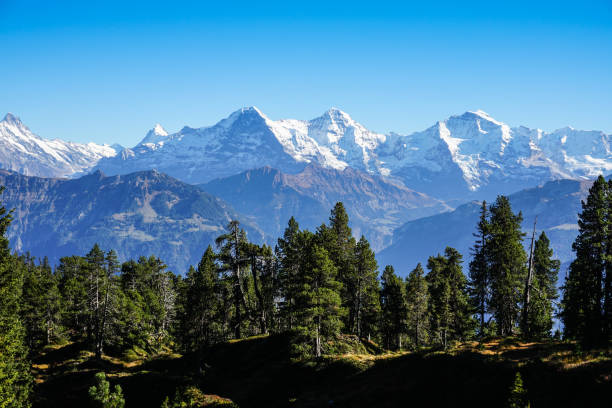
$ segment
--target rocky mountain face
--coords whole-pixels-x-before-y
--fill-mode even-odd
[[[302,228],[314,229],[328,220],[331,209],[338,200],[343,202],[349,215],[352,229],[358,238],[361,234],[366,236],[376,251],[390,245],[393,229],[410,220],[450,210],[444,202],[407,188],[403,184],[348,167],[343,170],[324,168],[319,165],[311,164],[298,174],[287,174],[270,167],[265,167],[244,172],[237,175],[212,181],[200,186],[206,191],[225,200],[241,213],[248,214],[269,236],[277,237],[281,236],[291,216],[295,216]]]
[[[22,123],[20,119],[9,113],[0,122],[0,168],[15,171],[25,175],[48,177],[64,177],[90,170],[102,157],[113,157],[117,153],[114,147],[92,143],[84,144],[68,142],[59,139],[51,140],[44,139],[32,133],[29,128]]]
[[[223,201],[202,191],[198,187],[190,185],[158,172],[151,171],[108,177],[98,172],[76,179],[65,179],[30,177],[7,171],[0,171],[0,185],[7,186],[0,199],[6,208],[14,208],[13,219],[8,234],[13,249],[22,252],[28,251],[36,256],[48,256],[53,264],[61,257],[69,255],[85,255],[96,242],[105,250],[114,249],[121,260],[152,255],[158,256],[176,273],[185,273],[189,265],[195,265],[208,245],[214,245],[214,239],[223,232],[228,221],[243,218]],[[260,242],[264,236],[253,224],[246,221],[244,225],[250,239]]]
[[[316,163],[323,167],[342,170],[348,167],[383,176],[396,178],[412,189],[456,203],[471,199],[491,198],[500,193],[508,193],[556,179],[584,180],[612,170],[612,154],[610,148],[610,135],[596,131],[581,131],[566,127],[550,133],[523,127],[512,128],[481,111],[467,112],[438,122],[426,130],[406,135],[391,133],[386,135],[370,131],[340,110],[333,108],[313,120],[271,120],[255,107],[240,109],[213,126],[194,129],[187,127],[169,136],[159,125],[135,148],[123,150],[119,155],[101,160],[97,167],[108,173],[117,174],[154,168],[191,183],[201,183],[268,165],[285,173],[298,173],[309,163]]]
[[[460,206],[454,211],[423,218],[406,223],[395,231],[392,244],[377,255],[381,265],[391,264],[403,275],[407,275],[419,262],[425,265],[429,256],[443,252],[447,245],[459,250],[464,255],[464,269],[466,273],[470,258],[470,249],[474,243],[473,234],[480,214],[481,202],[471,202]],[[524,241],[527,249],[530,242],[534,221],[537,215],[537,234],[544,230],[550,239],[555,256],[565,267],[573,259],[574,255],[571,249],[572,244],[578,233],[577,215],[581,210],[581,200],[585,199],[592,181],[558,180],[546,183],[541,186],[520,191],[509,196],[514,213],[522,210],[524,219],[523,230],[527,234]],[[563,267],[561,277],[565,276]]]
[[[481,111],[467,112],[438,122],[426,130],[406,135],[393,133],[383,134],[371,131],[340,110],[333,108],[313,120],[272,120],[255,107],[241,109],[212,126],[197,128],[185,127],[178,132],[170,134],[157,124],[139,144],[115,154],[113,147],[45,140],[33,135],[15,116],[9,115],[0,123],[0,166],[26,174],[50,177],[78,175],[94,166],[107,174],[123,174],[154,169],[189,183],[204,183],[268,165],[285,173],[298,173],[311,162],[330,169],[343,170],[347,167],[399,180],[412,189],[457,204],[473,199],[491,198],[500,193],[507,194],[551,180],[564,179],[585,180],[612,171],[612,155],[609,135],[598,131],[582,131],[567,127],[550,133],[524,127],[511,127]]]

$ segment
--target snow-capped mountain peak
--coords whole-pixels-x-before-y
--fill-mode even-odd
[[[150,130],[149,130],[143,139],[138,145],[143,145],[150,144],[155,145],[166,140],[168,136],[168,132],[158,123]]]
[[[2,121],[13,125],[18,125],[16,126],[22,125],[22,123],[19,117],[16,116],[9,112],[4,117]]]
[[[34,159],[47,155],[54,164],[48,175],[58,175],[57,166],[63,168],[59,174],[66,175],[84,169],[104,157],[97,165],[107,174],[120,174],[155,168],[185,181],[198,183],[267,165],[288,173],[297,172],[310,163],[340,170],[349,167],[402,180],[410,188],[444,198],[469,198],[471,193],[493,191],[500,193],[509,192],[558,178],[589,178],[600,173],[609,174],[612,170],[612,142],[609,135],[596,131],[582,131],[567,127],[548,133],[541,130],[522,127],[513,128],[482,110],[475,110],[448,117],[425,130],[406,135],[377,133],[368,129],[339,108],[332,108],[312,120],[272,120],[256,107],[244,107],[213,125],[198,128],[186,127],[171,135],[157,124],[135,148],[123,150],[117,157],[111,147],[44,140],[33,134],[13,115],[7,115],[0,125],[0,166],[30,174],[45,173],[34,164],[45,160]],[[90,157],[78,165],[68,164],[65,152],[76,150]],[[12,158],[28,156],[17,164]]]
[[[15,115],[8,113],[0,123],[0,168],[15,171],[27,175],[50,177],[65,177],[80,173],[91,168],[103,157],[112,157],[117,153],[111,146],[92,143],[85,144],[69,142],[58,139],[50,140],[42,138],[34,133]]]

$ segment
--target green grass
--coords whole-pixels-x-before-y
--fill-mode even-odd
[[[35,360],[34,371],[38,378],[36,407],[53,407],[60,401],[62,407],[86,407],[86,393],[93,380],[94,373],[101,370],[107,373],[111,384],[119,383],[124,391],[127,407],[159,407],[165,396],[173,397],[177,387],[195,386],[213,401],[233,401],[241,407],[319,407],[472,406],[504,406],[517,371],[521,373],[532,407],[603,406],[612,399],[612,349],[577,351],[575,344],[568,342],[543,342],[525,343],[516,338],[458,344],[448,351],[424,350],[417,352],[386,352],[373,343],[350,336],[342,336],[326,346],[327,350],[339,353],[316,359],[292,360],[287,335],[255,337],[216,345],[205,353],[203,367],[196,367],[194,356],[182,356],[170,353],[130,361],[115,357],[107,357],[101,362],[94,361],[90,352],[83,351],[81,345],[74,344],[48,349]]]

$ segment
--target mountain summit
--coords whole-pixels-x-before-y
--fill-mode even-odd
[[[117,152],[111,146],[92,143],[85,144],[69,142],[57,139],[52,140],[44,139],[36,135],[15,115],[8,112],[0,123],[0,168],[15,171],[27,175],[50,177],[67,177],[91,169],[101,158],[114,156]]]
[[[481,110],[470,111],[441,120],[424,130],[405,135],[394,133],[384,134],[371,131],[338,108],[332,108],[312,120],[281,119],[272,120],[256,107],[245,107],[234,112],[214,125],[198,128],[185,127],[178,132],[170,134],[157,124],[136,147],[121,150],[119,155],[109,146],[81,145],[58,141],[46,141],[34,135],[10,113],[0,124],[0,166],[27,174],[49,176],[67,176],[90,169],[94,165],[108,174],[123,174],[155,168],[189,183],[201,183],[269,165],[285,173],[297,173],[311,162],[326,168],[342,170],[348,167],[374,174],[401,180],[408,187],[452,202],[475,198],[486,198],[562,178],[581,180],[612,172],[612,155],[609,135],[599,131],[583,131],[566,127],[549,133],[524,127],[512,127]]]

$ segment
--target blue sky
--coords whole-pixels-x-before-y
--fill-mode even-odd
[[[612,1],[513,1],[501,6],[498,2],[346,2],[342,1],[272,2],[173,2],[65,1],[0,0],[0,79],[0,116],[10,110],[42,137],[135,145],[157,121],[169,131],[178,131],[183,125],[208,126],[240,107],[255,105],[272,118],[314,118],[335,105],[372,130],[406,133],[428,127],[436,121],[467,110],[481,109],[510,124],[553,129],[568,125],[585,129],[598,129],[612,133]]]

